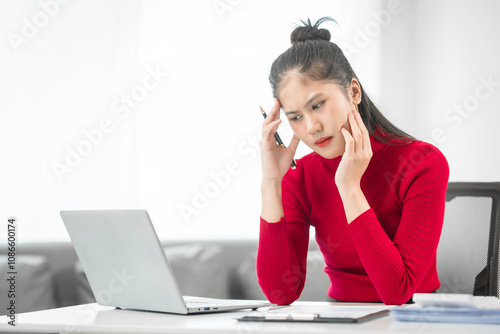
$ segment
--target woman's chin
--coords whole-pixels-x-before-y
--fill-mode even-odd
[[[316,153],[326,159],[334,159],[340,157],[342,154],[343,156],[344,151],[323,150],[322,150],[315,150]]]

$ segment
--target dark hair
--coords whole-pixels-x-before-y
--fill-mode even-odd
[[[330,42],[331,35],[327,29],[319,29],[319,25],[325,21],[336,21],[329,17],[322,17],[313,25],[309,18],[306,22],[302,20],[303,25],[296,28],[291,35],[292,46],[284,52],[273,62],[269,78],[274,97],[278,98],[278,92],[283,81],[291,72],[295,72],[311,80],[331,82],[337,83],[347,97],[347,89],[350,85],[353,78],[359,80],[342,51],[335,43]],[[389,144],[404,144],[416,139],[398,128],[385,118],[368,96],[359,82],[361,91],[361,101],[357,108],[370,134],[382,142]]]

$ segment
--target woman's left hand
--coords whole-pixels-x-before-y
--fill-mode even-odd
[[[346,143],[345,150],[338,168],[335,175],[335,182],[341,194],[350,190],[360,190],[360,180],[367,168],[372,156],[372,151],[369,133],[363,122],[362,118],[357,110],[353,109],[348,116],[349,122],[351,128],[352,134],[346,129],[343,127],[341,131],[344,137]]]

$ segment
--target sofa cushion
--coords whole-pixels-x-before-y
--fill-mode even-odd
[[[173,271],[182,294],[186,295],[217,298],[229,298],[229,288],[228,273],[229,269],[225,263],[225,259],[221,246],[213,243],[195,243],[183,245],[173,246],[164,248],[169,264]],[[75,273],[77,285],[77,296],[79,303],[87,303],[95,301],[95,299],[82,267],[78,260],[75,266]]]
[[[322,253],[318,250],[309,250],[307,260],[307,274],[305,286],[299,300],[310,301],[328,301],[332,300],[328,297],[327,292],[330,282],[328,276],[324,273],[323,269],[325,265]],[[258,283],[256,271],[256,253],[252,252],[244,259],[237,269],[236,279],[239,281],[239,286],[245,299],[266,299]]]
[[[15,269],[16,273],[15,278],[15,312],[18,313],[36,311],[55,307],[53,284],[53,277],[48,264],[44,256],[30,255],[17,255],[15,262]],[[8,261],[5,255],[0,258],[0,273],[2,273],[2,282],[0,285],[0,315],[5,315],[12,299],[9,296],[11,288],[7,280],[12,275],[6,274],[12,270],[8,270]]]
[[[213,243],[196,243],[192,244],[182,245],[164,248],[169,263],[173,271],[183,295],[219,298],[229,298],[229,283],[228,279],[229,273],[229,269],[226,263],[225,255],[222,251],[222,247]]]

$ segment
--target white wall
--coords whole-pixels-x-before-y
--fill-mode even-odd
[[[430,137],[435,128],[444,133],[435,140],[448,158],[451,168],[450,180],[481,181],[500,181],[500,132],[497,128],[500,124],[500,44],[496,42],[500,28],[500,22],[497,15],[500,11],[500,3],[494,0],[462,1],[437,1],[423,1],[417,8],[417,15],[428,18],[420,24],[416,36],[418,61],[416,65],[417,101],[417,114],[422,111],[422,117],[417,117],[418,135]]]
[[[447,156],[454,180],[500,180],[499,156],[493,146],[500,141],[496,129],[500,94],[497,88],[455,129],[442,118],[446,110],[474,95],[479,77],[500,79],[498,62],[500,50],[493,42],[500,27],[494,16],[499,8],[496,1],[341,1],[203,1],[96,1],[67,1],[56,6],[56,0],[26,1],[0,1],[0,182],[0,221],[12,216],[18,216],[21,241],[67,240],[67,234],[57,212],[62,209],[147,208],[161,238],[257,238],[260,211],[258,137],[262,120],[257,106],[271,108],[272,98],[267,79],[271,62],[289,46],[289,34],[300,19],[333,16],[340,25],[325,24],[346,54],[369,94],[395,123],[419,138],[431,138],[435,128],[444,127],[446,139],[433,141]],[[71,158],[71,172],[56,174],[54,163],[67,164],[68,152],[79,149],[88,152],[79,162]],[[43,21],[16,47],[11,36],[30,32],[26,25],[36,19]],[[292,135],[286,124],[279,130],[286,143]],[[122,98],[132,94],[138,99],[129,108]],[[198,211],[187,218],[180,210],[188,207]],[[213,195],[203,202],[197,194],[205,191]],[[214,175],[227,175],[228,169],[234,174],[215,182]],[[96,144],[85,147],[89,133]],[[309,149],[300,146],[298,156],[308,153]],[[99,137],[95,130],[100,127],[108,132]],[[0,243],[6,231],[0,229]]]
[[[497,16],[500,11],[500,2],[493,0],[470,1],[466,0],[453,1],[449,0],[416,0],[407,3],[408,11],[404,11],[384,31],[382,44],[383,54],[381,83],[383,100],[388,107],[388,114],[403,128],[420,139],[431,142],[440,148],[447,158],[450,165],[450,181],[500,181],[500,132],[498,128],[500,121],[500,44],[496,42],[500,27],[500,22]]]

